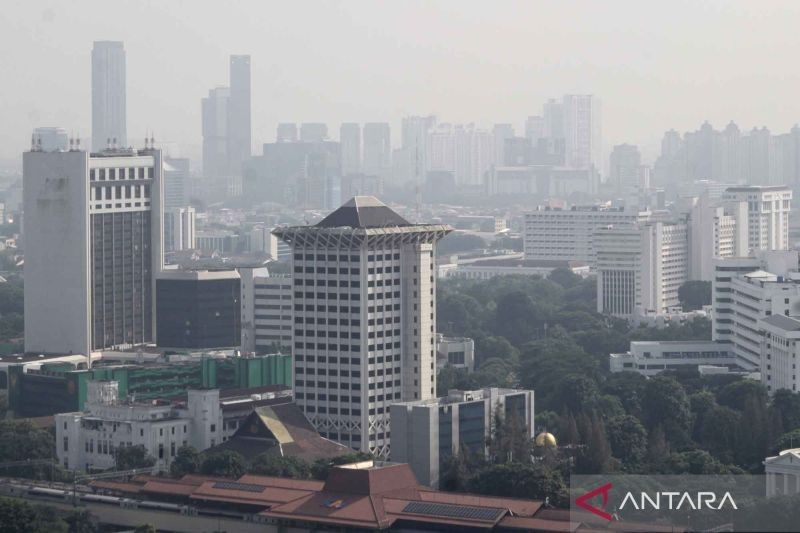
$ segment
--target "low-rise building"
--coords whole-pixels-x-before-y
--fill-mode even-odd
[[[609,355],[609,367],[611,372],[631,371],[646,376],[651,376],[666,370],[675,370],[685,368],[697,368],[708,365],[727,368],[731,370],[741,370],[737,363],[737,359],[733,350],[729,344],[712,341],[635,341],[630,343],[630,350],[624,353],[613,353]]]
[[[534,391],[525,390],[489,388],[475,391],[451,391],[447,397],[392,404],[391,409],[391,455],[392,461],[409,463],[420,482],[431,487],[438,487],[443,468],[448,458],[463,451],[483,456],[488,453],[487,443],[495,423],[495,417],[498,412],[507,420],[515,420],[531,439],[534,435]]]
[[[440,269],[440,277],[454,277],[470,279],[489,279],[497,276],[512,275],[532,275],[547,277],[554,269],[567,269],[578,275],[585,277],[590,274],[590,267],[588,263],[578,261],[556,260],[540,260],[516,258],[506,259],[487,259],[462,264],[458,263],[451,268]]]
[[[474,345],[474,340],[467,337],[447,337],[442,334],[436,334],[437,367],[440,368],[449,365],[456,368],[463,368],[470,372],[474,371],[475,358]]]
[[[761,372],[762,382],[770,393],[774,392],[780,389],[786,389],[796,393],[797,389],[799,371],[797,367],[800,336],[800,318],[776,314],[761,319],[758,323],[761,334]]]
[[[293,296],[291,275],[270,275],[267,268],[239,268],[242,284],[241,312],[242,320],[241,340],[242,348],[245,352],[266,353],[291,353],[293,334]]]
[[[782,450],[777,456],[767,457],[763,463],[765,468],[766,480],[766,493],[767,497],[786,495],[792,495],[800,493],[800,448]]]

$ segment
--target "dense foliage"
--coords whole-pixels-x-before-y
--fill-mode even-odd
[[[489,386],[514,386],[532,389],[536,392],[537,431],[546,430],[557,436],[559,450],[537,450],[530,441],[522,445],[526,452],[513,454],[514,467],[508,467],[509,456],[492,452],[489,462],[473,457],[451,458],[441,484],[452,490],[468,490],[491,494],[505,494],[511,484],[534,497],[526,486],[546,474],[551,501],[560,502],[560,489],[569,473],[600,473],[616,471],[636,473],[716,473],[761,472],[763,458],[800,441],[800,394],[780,390],[771,399],[762,384],[735,376],[701,376],[695,371],[673,371],[648,379],[632,372],[608,373],[608,353],[627,351],[632,340],[685,340],[710,338],[710,322],[703,318],[659,328],[633,327],[626,322],[596,312],[595,282],[560,269],[546,279],[524,276],[497,277],[489,280],[449,280],[439,283],[438,306],[438,329],[444,333],[475,338],[476,370],[472,373],[446,366],[439,374],[438,391],[441,396],[450,388],[471,389]],[[686,308],[695,308],[705,302],[704,287],[696,286],[684,300]]]

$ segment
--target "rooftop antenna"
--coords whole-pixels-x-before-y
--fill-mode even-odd
[[[147,133],[146,131],[144,142],[144,149],[147,150],[148,150],[148,138]]]
[[[112,139],[112,149],[117,149],[117,139],[118,138],[114,137]]]
[[[35,139],[35,135],[33,132],[31,135],[31,151],[35,151],[36,146]]]
[[[74,151],[74,138],[71,136],[70,135],[69,142],[69,151]]]
[[[42,151],[42,142],[41,135],[40,135],[37,140],[37,151]]]
[[[421,218],[421,194],[420,179],[419,156],[419,138],[417,138],[417,142],[415,148],[415,173],[416,177],[415,184],[416,218],[416,222],[420,224]]]
[[[111,138],[109,137],[107,137],[107,144],[106,149],[110,149],[111,147]]]
[[[80,133],[78,130],[78,134],[76,140],[76,150],[79,151],[80,151]]]
[[[150,140],[151,149],[155,149],[155,141],[154,136],[152,130]]]

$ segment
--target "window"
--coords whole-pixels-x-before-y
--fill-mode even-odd
[[[215,424],[211,424],[210,427],[210,432],[214,433],[216,430],[216,426]]]

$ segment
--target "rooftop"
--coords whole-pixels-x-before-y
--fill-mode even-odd
[[[370,228],[393,226],[408,226],[413,225],[376,198],[371,196],[355,196],[331,213],[315,226],[323,228],[337,227]]]
[[[800,320],[779,314],[774,315],[762,319],[763,322],[772,326],[788,331],[800,331]]]

